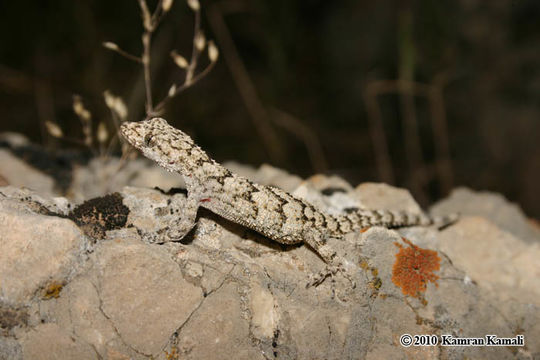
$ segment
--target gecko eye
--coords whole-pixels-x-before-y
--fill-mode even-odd
[[[151,134],[147,134],[144,138],[144,141],[145,145],[150,147],[154,146],[153,138]]]

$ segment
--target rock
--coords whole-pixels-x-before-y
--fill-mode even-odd
[[[26,304],[36,297],[48,297],[47,292],[67,282],[85,256],[88,242],[79,228],[70,220],[56,216],[49,216],[33,213],[28,205],[14,199],[0,197],[0,301],[5,304],[16,306]]]
[[[239,175],[247,178],[253,181],[254,181],[257,171],[253,166],[239,163],[235,161],[226,161],[221,164],[231,171]]]
[[[466,275],[481,286],[486,288],[501,300],[508,300],[508,298],[525,303],[530,303],[540,308],[540,243],[527,243],[509,233],[498,228],[488,220],[480,217],[465,217],[454,226],[442,232],[439,238],[439,249],[452,259],[456,267],[465,271]]]
[[[152,359],[295,359],[468,358],[527,359],[540,355],[538,247],[485,218],[467,216],[442,231],[429,227],[392,230],[376,227],[327,242],[343,259],[347,277],[340,272],[316,286],[305,286],[327,266],[311,249],[303,245],[285,246],[203,209],[193,230],[180,242],[165,242],[165,234],[183,214],[186,198],[185,192],[125,187],[117,193],[88,200],[77,206],[65,198],[52,198],[35,192],[7,187],[0,190],[0,359]],[[294,190],[327,211],[339,212],[350,206],[379,207],[395,210],[420,211],[408,192],[381,184],[364,184],[354,189],[338,178],[318,176],[302,183]],[[503,337],[525,336],[526,347],[401,346],[400,337],[405,334],[461,337],[482,337],[490,333]],[[99,223],[100,231],[87,231],[86,226]],[[267,168],[268,180],[277,171]],[[508,211],[508,204],[501,204],[499,211]]]
[[[329,213],[335,215],[342,213],[350,208],[361,208],[362,206],[358,201],[350,196],[351,191],[353,190],[352,186],[342,179],[336,176],[314,175],[303,182],[291,193],[305,200],[321,209],[325,209]]]
[[[330,195],[324,195],[311,184],[311,182],[304,182],[292,192],[292,194],[306,201],[320,209],[324,209],[329,213],[333,215],[341,214],[349,208],[360,208],[361,206],[358,202],[350,197],[349,194],[342,191],[331,191],[327,193]]]
[[[51,195],[55,194],[54,188],[55,184],[54,180],[49,176],[34,168],[5,149],[0,149],[0,174],[6,183],[13,186],[29,188],[43,195]]]
[[[200,307],[187,324],[179,330],[177,342],[180,358],[187,359],[265,359],[258,348],[251,342],[249,323],[243,315],[239,285],[232,282],[226,282],[214,292],[208,295],[202,303]]]
[[[114,322],[106,316],[101,306],[101,290],[97,287],[99,270],[95,270],[75,279],[64,288],[60,297],[49,301],[42,305],[42,310],[47,318],[55,319],[57,325],[69,333],[75,335],[80,341],[88,344],[104,359],[110,358],[119,359],[146,359],[147,357],[139,353],[126,344],[121,336],[123,336],[115,326]]]
[[[435,273],[438,278],[427,282],[427,290],[418,297],[403,296],[403,290],[396,286],[393,276],[400,260],[396,256],[396,245],[409,248],[395,231],[389,237],[388,230],[374,228],[366,232],[361,250],[372,276],[381,280],[373,289],[377,295],[369,306],[375,331],[366,358],[400,358],[404,353],[413,358],[420,356],[428,358],[460,358],[464,356],[494,358],[513,358],[511,352],[489,347],[470,347],[466,349],[458,347],[412,347],[391,346],[387,344],[399,344],[399,335],[404,334],[421,334],[436,335],[451,334],[457,337],[476,337],[494,333],[500,336],[513,337],[516,322],[512,323],[498,312],[497,306],[502,304],[497,300],[492,298],[471,282],[463,281],[465,275],[445,257],[439,254],[440,270]],[[415,281],[412,275],[417,273],[428,264],[417,259],[411,269],[411,276],[408,281]],[[389,263],[393,263],[393,268],[388,267]],[[516,313],[513,318],[518,322]]]
[[[0,176],[0,187],[8,186],[9,184],[8,180],[1,175]]]
[[[249,295],[250,301],[251,324],[253,336],[259,339],[272,338],[278,329],[277,327],[279,323],[279,314],[277,310],[277,304],[274,297],[270,291],[261,287],[259,283],[253,283],[251,286]]]
[[[68,193],[72,199],[78,202],[97,197],[110,193],[120,191],[124,186],[129,185],[152,188],[157,187],[167,191],[171,188],[184,186],[182,177],[177,174],[170,173],[163,169],[144,159],[131,160],[112,158],[103,158],[99,157],[91,160],[87,166],[76,166],[73,172],[73,180]]]
[[[275,186],[289,192],[294,191],[303,181],[300,177],[291,174],[286,171],[267,164],[262,164],[258,169],[254,169],[252,166],[244,165],[233,161],[229,161],[223,164],[223,165],[233,172],[259,184]]]
[[[422,210],[407,190],[398,188],[382,183],[362,183],[356,187],[352,195],[352,197],[358,200],[365,208],[370,209],[396,210],[414,213],[421,213]]]
[[[16,200],[23,204],[34,212],[43,214],[62,215],[67,215],[71,210],[73,204],[67,199],[63,197],[51,197],[47,195],[41,195],[30,189],[11,186],[8,186],[0,188],[0,196],[3,196],[13,200]]]
[[[275,186],[280,188],[286,191],[291,192],[300,185],[304,181],[299,177],[291,174],[281,169],[273,167],[267,164],[262,164],[254,175],[253,181],[261,184]]]
[[[337,176],[327,176],[318,174],[310,177],[305,181],[308,183],[324,195],[330,195],[336,192],[349,192],[353,190],[353,188],[348,182],[341,178]]]
[[[30,143],[29,139],[25,136],[19,133],[11,132],[3,132],[1,133],[0,134],[0,142],[4,142],[6,143],[11,147],[20,147],[28,145]]]
[[[23,359],[22,349],[19,342],[12,338],[2,337],[0,335],[0,359],[14,360],[18,360]]]
[[[58,325],[50,324],[39,324],[33,330],[26,333],[20,340],[22,351],[23,359],[48,360],[68,359],[93,360],[99,358],[94,350],[88,344],[81,342],[74,336],[62,330]]]
[[[490,220],[500,228],[509,232],[527,242],[540,242],[540,228],[534,227],[517,205],[509,202],[502,195],[486,191],[478,192],[462,187],[454,190],[448,198],[437,203],[431,208],[433,215],[440,215],[455,212],[459,213],[463,216],[481,216]]]
[[[101,301],[101,309],[117,330],[121,337],[127,344],[138,352],[147,355],[157,356],[167,343],[171,334],[184,324],[198,306],[202,300],[202,292],[200,288],[193,285],[185,280],[179,267],[164,250],[131,241],[118,238],[111,241],[99,249],[96,255],[99,275],[98,284]]]

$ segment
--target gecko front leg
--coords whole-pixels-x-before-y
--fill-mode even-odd
[[[188,197],[184,200],[182,195],[174,195],[171,201],[170,208],[171,206],[171,212],[175,212],[178,216],[174,221],[170,223],[168,231],[166,233],[167,241],[176,241],[180,240],[191,231],[196,224],[197,213],[201,202],[197,196],[190,196],[188,192]],[[177,207],[179,211],[174,211]]]

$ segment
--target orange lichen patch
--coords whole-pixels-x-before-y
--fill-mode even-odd
[[[380,277],[378,277],[378,269],[374,267],[371,267],[368,262],[364,259],[359,263],[359,267],[363,269],[365,271],[371,273],[372,279],[368,282],[368,286],[373,290],[371,296],[371,297],[375,297],[379,295],[379,292],[382,285],[382,281]]]
[[[426,290],[428,282],[432,282],[437,286],[436,281],[439,277],[433,273],[440,269],[440,258],[436,251],[421,248],[415,245],[407,239],[401,238],[409,247],[403,247],[400,243],[395,243],[400,249],[396,256],[396,261],[393,266],[392,277],[392,282],[397,286],[401,288],[404,295],[408,295],[414,297],[419,297],[420,293]]]
[[[372,289],[374,290],[374,293],[370,295],[372,296],[377,296],[380,289],[382,285],[382,280],[379,278],[377,277],[372,280],[368,282],[368,286]]]
[[[171,353],[164,351],[166,356],[166,359],[169,360],[178,360],[179,358],[178,348],[176,347],[172,347],[171,352]]]
[[[363,233],[369,230],[371,228],[369,227],[365,227],[360,229],[360,233]]]
[[[359,266],[364,270],[365,270],[369,269],[369,265],[367,261],[365,260],[363,260],[361,261]]]
[[[59,283],[55,282],[51,282],[44,290],[43,295],[43,299],[47,300],[53,298],[58,298],[63,287],[63,285]]]

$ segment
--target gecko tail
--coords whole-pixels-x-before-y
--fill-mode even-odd
[[[359,210],[349,214],[347,216],[351,222],[356,223],[359,228],[374,226],[383,226],[389,228],[394,228],[416,226],[434,226],[440,229],[444,228],[452,224],[458,220],[459,215],[455,213],[442,216],[431,217],[424,214],[413,213],[404,211],[382,210]]]
[[[447,215],[439,216],[435,216],[431,218],[432,222],[432,225],[436,226],[439,230],[443,229],[453,224],[458,221],[460,216],[459,213],[452,213]]]

